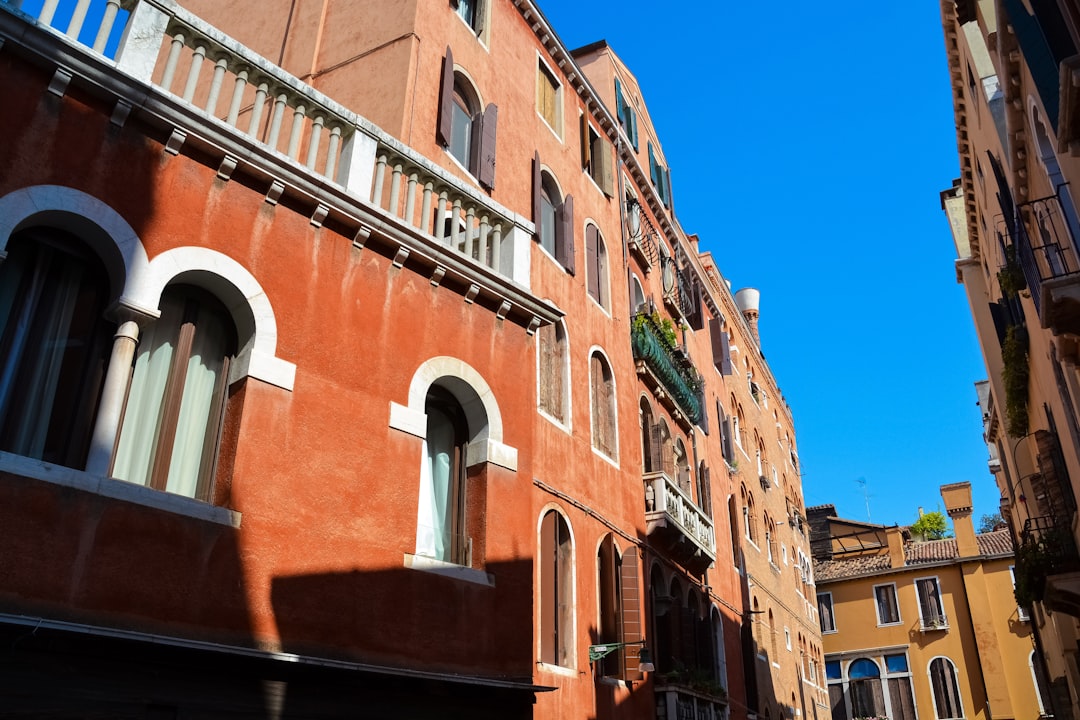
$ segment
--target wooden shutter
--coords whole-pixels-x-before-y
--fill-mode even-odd
[[[541,528],[541,543],[539,555],[540,571],[540,658],[544,663],[557,664],[557,608],[556,585],[557,581],[556,532],[557,512],[549,511],[543,516]]]
[[[619,594],[618,589],[617,554],[612,537],[609,533],[603,538],[599,551],[600,635],[599,642],[620,642],[621,625],[618,613]],[[618,650],[608,655],[601,663],[602,672],[605,676],[618,674],[621,669],[622,652]]]
[[[698,398],[701,409],[701,416],[697,425],[707,437],[709,434],[709,424],[707,410],[707,405],[704,390],[704,388],[698,392]]]
[[[658,184],[658,178],[657,171],[658,167],[651,143],[650,141],[648,144],[648,151],[650,170],[650,177],[655,188]]]
[[[661,445],[660,449],[661,453],[662,470],[674,481],[677,477],[675,470],[674,452],[673,439],[667,438]]]
[[[721,321],[717,318],[711,318],[709,321],[710,335],[714,366],[720,371],[722,375],[729,376],[732,374],[733,370],[731,359],[729,337],[727,333],[721,330]]]
[[[581,160],[582,168],[589,169],[591,164],[591,156],[592,150],[590,136],[590,127],[586,114],[581,114],[579,118],[580,141],[581,147]]]
[[[625,104],[619,79],[615,77],[616,112],[617,118],[627,129],[629,135],[629,129],[624,112]]]
[[[452,134],[452,117],[454,85],[454,64],[451,50],[448,46],[444,57],[439,98],[439,111],[437,127],[437,142],[444,147],[449,147]]]
[[[543,189],[542,186],[542,178],[541,163],[538,152],[536,150],[532,163],[532,188],[533,192],[532,199],[532,216],[535,226],[534,241],[540,242],[542,233],[542,217],[541,202]]]
[[[707,466],[703,466],[700,470],[700,476],[699,480],[701,487],[699,494],[699,505],[709,518],[712,519],[713,515],[711,495],[711,475],[710,470]]]
[[[478,182],[489,191],[494,189],[495,185],[496,151],[496,130],[498,114],[498,107],[492,102],[487,107],[483,114],[481,125],[481,130],[478,173]]]
[[[613,147],[606,137],[596,136],[592,150],[593,177],[605,194],[609,197],[614,197]]]
[[[600,285],[599,276],[598,249],[597,245],[598,241],[597,235],[598,231],[594,225],[589,224],[586,229],[586,268],[587,292],[598,302],[600,302],[600,296],[599,292]]]
[[[636,151],[638,147],[638,133],[636,119],[636,112],[628,104],[625,111],[628,119],[630,127],[629,136],[631,143]]]
[[[622,637],[622,641],[628,643],[639,642],[642,638],[642,606],[639,587],[638,550],[631,546],[623,555],[620,568]],[[640,656],[640,646],[628,645],[625,649],[625,657],[624,680],[642,680],[643,675],[639,668]]]
[[[704,314],[702,310],[702,301],[701,286],[699,278],[695,275],[692,279],[692,285],[691,294],[693,306],[691,315],[688,319],[689,324],[693,330],[701,330],[704,326]]]
[[[573,201],[572,195],[567,195],[556,211],[556,258],[571,275],[575,275],[575,263]]]

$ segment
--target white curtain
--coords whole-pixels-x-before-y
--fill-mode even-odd
[[[162,299],[160,319],[142,331],[138,353],[135,362],[130,389],[113,470],[112,476],[142,485],[149,485],[153,457],[162,420],[162,405],[171,367],[183,309],[182,301],[167,296]]]
[[[455,436],[453,422],[438,409],[428,408],[427,438],[423,446],[418,513],[416,554],[450,562],[451,542],[451,519],[449,515],[452,478],[452,463]]]
[[[177,418],[163,417],[163,401],[168,385],[187,300],[183,295],[166,293],[161,302],[162,316],[144,332],[136,360],[113,472],[115,477],[143,485],[150,485],[155,454],[165,452],[170,458],[165,490],[192,498],[196,495],[206,442],[214,442],[207,432],[220,409],[213,401],[223,371],[228,332],[222,318],[201,308],[197,320]],[[176,434],[171,448],[158,448],[160,432],[165,425],[176,421]]]
[[[215,393],[223,368],[226,340],[226,330],[220,318],[201,311],[187,368],[186,381],[183,392],[166,488],[167,491],[191,497],[196,495],[206,443],[216,442],[216,438],[208,437],[207,428],[216,420]]]

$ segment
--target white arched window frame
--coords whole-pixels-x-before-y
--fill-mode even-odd
[[[537,565],[536,587],[540,589],[541,597],[537,599],[538,659],[550,670],[567,672],[576,666],[576,574],[575,552],[576,542],[573,528],[564,510],[556,504],[549,502],[539,514],[537,529],[537,546],[540,550]],[[560,532],[565,530],[565,538]]]
[[[618,465],[619,447],[617,392],[615,373],[609,358],[599,346],[593,346],[589,351],[590,425],[592,429],[592,447],[596,453],[615,464]]]
[[[541,327],[537,332],[537,390],[538,407],[539,413],[569,431],[572,427],[572,393],[570,351],[570,344],[564,321],[559,320],[552,324]]]
[[[959,676],[954,663],[946,656],[936,656],[928,663],[927,671],[935,713],[935,717],[939,720],[956,720],[964,717],[962,695],[959,683]]]

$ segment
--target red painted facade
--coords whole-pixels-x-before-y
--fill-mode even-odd
[[[812,602],[791,578],[796,551],[809,543],[791,527],[803,511],[792,420],[758,348],[756,325],[745,319],[715,265],[673,221],[662,151],[632,75],[603,44],[569,54],[531,3],[483,0],[472,28],[446,3],[271,3],[254,16],[231,5],[191,0],[182,9],[142,0],[125,22],[157,27],[163,40],[147,49],[122,40],[118,67],[32,18],[0,5],[0,79],[8,101],[0,119],[0,200],[9,277],[28,283],[20,264],[32,237],[102,260],[109,290],[107,343],[92,381],[104,387],[91,420],[113,443],[67,465],[4,444],[0,451],[0,631],[17,646],[0,686],[22,713],[98,708],[120,717],[313,716],[346,712],[366,717],[656,717],[689,709],[707,718],[781,712],[802,671],[795,660],[762,678],[749,602],[763,588],[801,637],[817,632]],[[135,422],[141,359],[109,400],[127,321],[138,326],[136,358],[166,323],[163,298],[189,285],[218,298],[236,332],[236,349],[210,412],[209,494],[200,500],[110,477],[125,446],[105,417],[116,407],[119,424]],[[449,105],[442,85],[448,48],[460,82],[468,81],[489,133],[497,120],[493,189],[437,140],[436,129]],[[757,511],[790,518],[774,579],[740,530],[745,486],[758,486]],[[447,550],[430,551],[421,520],[428,492],[439,498],[443,456],[448,464]],[[542,248],[537,176],[572,208],[553,253]],[[186,58],[168,91],[168,48],[182,26],[185,52],[208,45],[204,69],[185,100]],[[216,111],[203,114],[217,61],[249,84],[237,83],[238,121],[225,117],[232,87],[225,81]],[[538,110],[538,83],[545,72],[558,86],[554,129]],[[673,324],[676,343],[667,347],[641,315],[653,307]],[[464,202],[442,213],[423,192],[424,177]],[[304,159],[324,118],[343,140]],[[440,456],[436,417],[450,416],[455,451]],[[589,645],[620,643],[622,661],[589,661]],[[266,115],[246,130],[260,82],[266,82]],[[287,158],[288,114],[309,133]],[[0,361],[15,367],[14,331],[0,332]],[[637,112],[621,130],[614,82]],[[759,437],[776,472],[758,470],[750,436]],[[551,555],[543,518],[553,510],[562,524]],[[271,144],[277,93],[285,112],[280,143]],[[333,178],[312,170],[337,152],[341,159]],[[658,669],[640,673],[638,645],[648,648]],[[26,290],[7,306],[0,287],[0,314],[13,319]],[[132,60],[139,52],[157,61],[149,76]],[[637,345],[650,332],[659,361]],[[394,152],[405,158],[399,199]],[[101,456],[111,471],[92,472]]]

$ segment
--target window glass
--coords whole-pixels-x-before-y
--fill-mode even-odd
[[[426,402],[427,428],[421,474],[416,554],[447,562],[467,564],[467,544],[464,525],[464,464],[467,430],[463,412],[454,397],[440,387],[432,387]]]
[[[542,185],[540,205],[541,216],[540,220],[541,230],[541,246],[554,257],[556,253],[556,203],[555,196],[549,187],[549,184],[546,177]]]
[[[461,92],[455,89],[452,107],[452,129],[450,147],[451,154],[465,167],[471,168],[471,152],[473,140],[472,135],[472,115],[467,102]]]
[[[208,293],[192,287],[172,286],[162,296],[160,318],[142,332],[113,467],[113,475],[118,478],[189,497],[209,500],[225,398],[229,360],[235,351],[236,341],[231,319],[220,302]]]
[[[84,467],[111,340],[110,324],[102,318],[108,298],[107,274],[98,259],[74,237],[55,230],[36,228],[11,237],[7,257],[0,265],[0,450],[72,467]]]
[[[887,671],[891,673],[903,672],[907,672],[909,668],[906,655],[902,654],[895,655],[889,655],[885,656]]]
[[[476,10],[476,2],[479,0],[457,0],[457,12],[462,19],[471,27],[475,28]]]
[[[826,661],[825,665],[826,667],[826,677],[829,679],[833,679],[838,680],[842,679],[841,664],[839,661]]]
[[[853,680],[857,679],[874,678],[880,676],[880,671],[877,665],[871,660],[865,658],[861,658],[852,662],[849,668],[849,678]]]

